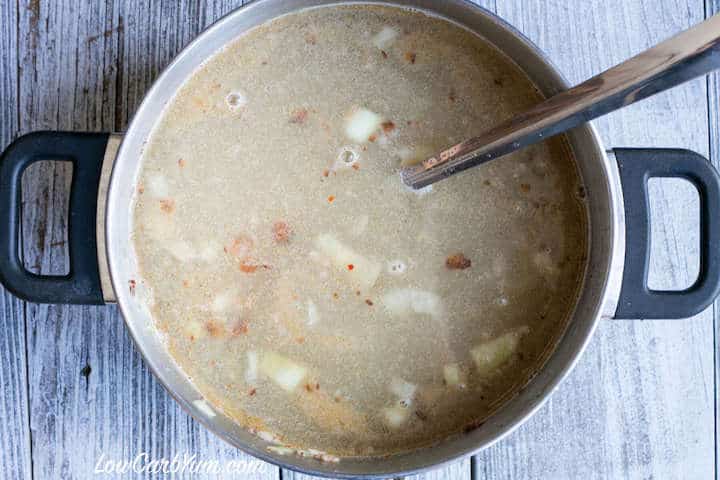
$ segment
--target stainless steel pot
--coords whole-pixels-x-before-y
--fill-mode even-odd
[[[237,10],[217,22],[183,50],[152,86],[124,135],[41,132],[20,137],[4,153],[0,162],[0,225],[6,226],[0,234],[0,279],[7,289],[24,298],[36,302],[99,304],[117,302],[140,353],[170,394],[201,423],[235,446],[255,456],[284,467],[320,475],[343,477],[381,477],[418,472],[477,452],[504,437],[531,416],[572,369],[590,339],[598,322],[604,318],[673,318],[690,316],[706,308],[720,291],[720,255],[709,247],[720,244],[720,221],[716,215],[720,202],[720,178],[707,161],[691,151],[624,149],[606,153],[592,125],[581,126],[568,135],[584,183],[589,210],[589,253],[583,288],[566,332],[544,367],[519,394],[477,429],[426,449],[392,457],[324,463],[308,458],[279,456],[267,450],[268,443],[249,433],[221,413],[209,411],[201,396],[168,354],[155,330],[148,311],[134,294],[134,279],[139,276],[130,238],[132,198],[140,167],[143,146],[163,108],[186,79],[205,59],[247,30],[276,17],[302,9],[337,3],[330,0],[262,0]],[[646,282],[649,251],[647,183],[648,177],[683,177],[696,184],[701,198],[701,267],[698,281],[685,292],[660,292],[648,290]],[[72,160],[75,168],[71,192],[69,231],[71,272],[65,277],[38,276],[25,271],[19,257],[20,177],[27,164],[46,159]],[[520,66],[545,95],[550,96],[568,87],[565,81],[539,49],[509,25],[491,13],[462,0],[396,0],[383,2],[363,1],[409,7],[448,19],[484,37]]]

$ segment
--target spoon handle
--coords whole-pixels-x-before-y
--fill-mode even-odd
[[[568,130],[583,123],[720,68],[720,13],[691,28],[570,89],[560,93],[542,102],[529,110],[502,123],[478,136],[462,142],[447,149],[415,166],[404,168],[401,173],[404,183],[414,188],[421,188],[459,172],[486,162]]]

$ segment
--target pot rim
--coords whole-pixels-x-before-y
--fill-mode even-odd
[[[540,395],[529,401],[527,407],[485,441],[477,442],[465,448],[457,448],[440,461],[415,462],[417,466],[385,471],[372,469],[372,473],[352,472],[342,468],[345,458],[338,464],[316,462],[311,464],[296,455],[284,456],[272,453],[219,428],[173,385],[166,366],[146,347],[141,329],[133,319],[129,305],[131,300],[126,288],[126,280],[118,274],[119,239],[115,240],[114,226],[129,212],[120,212],[115,208],[121,189],[128,189],[128,179],[118,172],[124,157],[130,155],[127,139],[132,135],[147,136],[138,131],[138,119],[148,115],[155,97],[178,66],[214,33],[225,28],[235,19],[272,4],[282,3],[284,0],[256,0],[226,14],[201,33],[180,51],[152,84],[134,115],[119,149],[112,169],[105,213],[105,232],[107,255],[110,277],[125,324],[136,347],[150,371],[182,409],[216,435],[245,453],[280,467],[311,475],[339,478],[385,478],[390,475],[411,475],[438,468],[477,453],[503,439],[524,423],[540,409],[573,369],[589,343],[600,319],[613,314],[618,295],[624,256],[624,219],[619,178],[616,164],[609,161],[597,131],[591,122],[577,128],[585,129],[593,144],[590,146],[604,162],[612,228],[604,289],[597,301],[596,313],[591,320],[591,324],[580,333],[582,340],[577,342],[569,360],[552,377],[545,385]],[[494,13],[467,0],[445,0],[452,8],[469,8],[512,35],[539,60],[545,64],[552,76],[549,80],[559,89],[567,89],[569,84],[559,70],[543,51],[516,28]],[[368,4],[407,8],[448,20],[484,38],[482,34],[442,12],[444,5],[431,6],[422,0],[312,0],[305,2],[297,0],[305,5],[290,9],[287,13],[295,13],[302,10],[335,5]],[[494,417],[515,399],[511,399],[487,420]],[[554,349],[558,349],[567,334],[568,327]],[[422,452],[439,446],[434,445],[413,452]],[[549,358],[541,369],[546,369]],[[589,229],[586,236],[592,238]],[[233,37],[242,35],[246,29]],[[370,462],[378,462],[374,457]],[[216,52],[225,46],[221,45]]]

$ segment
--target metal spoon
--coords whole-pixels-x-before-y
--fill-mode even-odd
[[[565,131],[583,123],[720,68],[720,13],[697,25],[578,85],[546,100],[527,111],[473,138],[462,142],[447,149],[417,165],[404,168],[401,172],[402,181],[409,186],[418,189],[467,169],[497,158]]]

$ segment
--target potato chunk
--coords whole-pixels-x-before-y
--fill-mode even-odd
[[[345,127],[345,133],[348,138],[358,143],[366,142],[380,127],[383,120],[381,116],[365,108],[357,108],[347,117]]]
[[[316,238],[315,245],[321,253],[330,259],[333,265],[352,286],[367,290],[373,287],[382,269],[381,264],[358,253],[342,243],[338,239],[331,235],[327,234],[322,234]]]
[[[268,377],[280,387],[289,392],[293,391],[305,377],[308,369],[279,354],[272,352],[265,352],[260,360],[259,369],[262,373]]]
[[[489,375],[500,366],[508,361],[515,352],[523,335],[527,333],[529,329],[525,325],[523,327],[510,331],[492,340],[480,344],[471,349],[470,353],[475,363],[477,371],[482,375]]]

